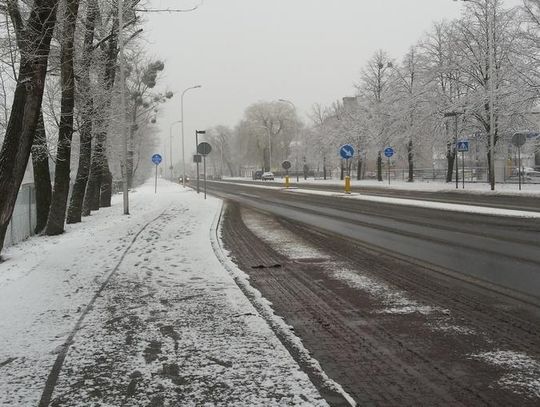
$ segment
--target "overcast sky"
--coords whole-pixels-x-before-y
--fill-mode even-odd
[[[170,123],[180,118],[180,92],[186,87],[201,84],[203,88],[190,91],[184,101],[185,115],[186,155],[193,153],[188,147],[194,143],[193,135],[194,129],[204,129],[218,124],[233,125],[241,118],[244,110],[251,103],[263,100],[289,99],[296,104],[300,114],[304,117],[314,103],[327,105],[345,96],[355,94],[353,85],[359,78],[361,69],[377,49],[385,49],[393,58],[400,59],[410,46],[415,43],[434,22],[459,16],[462,4],[449,0],[206,0],[199,9],[191,13],[170,14],[166,13],[146,14],[145,36],[150,54],[165,61],[165,74],[162,83],[178,94],[163,107],[158,119],[164,140],[168,140]],[[197,0],[150,0],[149,8],[186,7],[196,4]],[[180,125],[174,127],[175,140],[179,140]],[[175,141],[172,154],[180,151],[180,143]],[[514,4],[520,0],[508,0],[508,4]],[[167,144],[166,158],[169,153]]]

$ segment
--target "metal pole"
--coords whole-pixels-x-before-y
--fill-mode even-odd
[[[388,182],[389,186],[391,184],[390,175],[390,158],[388,158],[387,171],[388,178]]]
[[[299,183],[299,179],[298,164],[298,146],[297,143],[295,147],[296,147],[297,150],[296,151],[295,168],[296,174],[296,179],[297,183]]]
[[[206,201],[206,195],[207,191],[206,186],[206,155],[203,155],[203,163],[204,181],[204,198]]]
[[[220,163],[220,177],[222,180],[223,176],[223,152],[224,144],[222,139],[221,142],[221,146]]]
[[[185,89],[182,93],[181,98],[181,120],[182,128],[181,126],[182,150],[182,160],[183,172],[182,181],[183,187],[185,187],[186,173],[185,151],[184,124],[184,97],[185,93],[192,89],[200,88],[203,86],[199,85],[197,85]]]
[[[488,14],[488,37],[489,59],[489,92],[490,114],[490,148],[489,152],[490,158],[490,178],[491,190],[495,190],[495,165],[494,160],[495,138],[495,128],[494,105],[494,63],[494,54],[495,42],[494,33],[495,15],[496,9],[493,3],[493,15],[489,11],[489,0],[486,0],[486,11]]]
[[[156,163],[155,168],[155,193],[157,193],[157,186],[158,170],[158,166]]]
[[[518,146],[518,167],[519,165],[518,171],[519,177],[518,175],[519,183],[519,189],[521,192],[522,188],[522,177],[521,158],[521,154],[520,152],[521,148],[522,147]]]
[[[199,194],[200,190],[199,177],[200,179],[199,172],[199,161],[197,160],[196,164],[197,178],[196,176],[197,182],[197,194]],[[195,131],[196,145],[196,154],[198,154],[198,131]]]
[[[268,171],[271,171],[272,152],[271,141],[270,130],[267,130],[268,134],[269,153],[269,167]]]
[[[458,119],[457,112],[454,117],[455,117],[455,136],[454,155],[455,161],[456,181],[456,189],[460,188],[459,187],[459,159],[457,150],[458,134]]]
[[[187,90],[184,90],[181,96],[181,132],[182,154],[182,165],[183,169],[182,178],[182,184],[185,189],[186,173],[185,152],[185,148],[184,127],[184,104],[183,106],[184,95],[187,91],[189,89],[185,89]]]
[[[464,151],[462,151],[462,188],[465,189],[465,166],[464,155]]]
[[[124,51],[123,28],[123,0],[118,0],[118,36],[120,67],[119,71],[121,91],[121,104],[120,108],[121,114],[121,130],[123,149],[123,212],[125,215],[129,215],[129,201],[128,178],[128,168],[127,164],[128,158],[128,143],[125,125],[126,106],[125,93],[125,68]]]
[[[170,171],[170,176],[172,182],[173,180],[173,168],[172,149],[172,125],[171,123],[170,130],[170,165],[169,163]]]

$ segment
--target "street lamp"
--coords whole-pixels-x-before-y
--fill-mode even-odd
[[[172,138],[173,140],[172,131],[172,127],[176,124],[181,123],[180,119],[179,121],[172,122],[170,125],[170,165],[171,179],[172,182],[173,178],[173,167],[172,148]]]
[[[192,89],[202,88],[202,85],[197,85],[195,86],[189,87],[185,89],[184,90],[181,95],[181,119],[180,121],[182,125],[181,128],[182,150],[182,163],[183,169],[182,184],[184,188],[185,186],[186,173],[185,154],[184,130],[184,104],[183,102],[185,93]]]
[[[294,110],[295,114],[296,117],[297,115],[297,109],[295,104],[289,100],[285,99],[278,99],[279,102],[286,103],[292,106]],[[297,183],[299,182],[298,161],[298,148],[296,148],[296,152],[295,169],[296,173]],[[296,140],[296,143],[298,143],[298,130],[296,127],[296,132],[295,136]]]
[[[494,159],[495,137],[494,96],[495,91],[494,86],[494,56],[495,40],[494,33],[495,15],[496,11],[495,4],[493,4],[492,14],[489,9],[490,0],[485,0],[485,5],[476,0],[452,0],[455,2],[460,1],[473,3],[481,7],[486,7],[488,35],[488,48],[489,90],[489,119],[490,123],[489,128],[489,164],[490,182],[491,190],[495,190],[495,170]]]

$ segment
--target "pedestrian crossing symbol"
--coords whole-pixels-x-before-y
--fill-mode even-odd
[[[468,152],[469,150],[469,141],[467,140],[461,140],[457,142],[457,151],[460,152]]]

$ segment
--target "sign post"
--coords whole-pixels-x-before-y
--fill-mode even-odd
[[[204,198],[205,200],[207,195],[206,168],[206,157],[212,150],[212,149],[209,143],[205,142],[201,142],[197,147],[197,153],[201,155],[202,155],[203,160],[204,192]]]
[[[201,154],[198,151],[199,141],[198,143],[198,138],[199,134],[201,135],[205,135],[207,131],[203,130],[202,131],[196,130],[195,133],[196,142],[196,146],[197,154]],[[199,171],[199,166],[200,160],[198,161],[194,161],[196,162],[197,178],[197,195],[200,191],[199,182],[200,178]]]
[[[282,168],[286,171],[285,180],[285,187],[287,188],[291,187],[290,186],[289,169],[291,168],[291,162],[286,160],[287,161],[283,161],[282,166]]]
[[[515,133],[512,138],[512,144],[518,148],[518,174],[519,190],[522,190],[522,173],[521,152],[521,147],[526,143],[527,139],[527,134],[525,133]]]
[[[389,186],[391,182],[390,175],[390,165],[391,161],[390,160],[391,158],[394,154],[394,150],[392,147],[388,147],[384,149],[384,154],[387,158],[388,159],[387,164],[387,172],[388,182]]]
[[[159,154],[154,154],[152,157],[152,161],[155,165],[155,193],[157,193],[157,186],[158,168],[159,165],[162,161],[162,156]]]
[[[341,158],[346,160],[346,165],[348,170],[347,175],[345,178],[345,193],[350,195],[351,191],[351,184],[350,173],[349,160],[353,158],[355,153],[354,147],[350,144],[345,144],[340,147],[339,153],[341,157]]]
[[[462,189],[465,189],[465,168],[464,153],[469,151],[469,141],[467,140],[461,140],[457,142],[457,152],[461,152],[462,160]],[[456,181],[458,172],[456,170]],[[457,155],[456,157],[456,163],[457,161]],[[456,164],[456,169],[457,167],[457,162]]]

